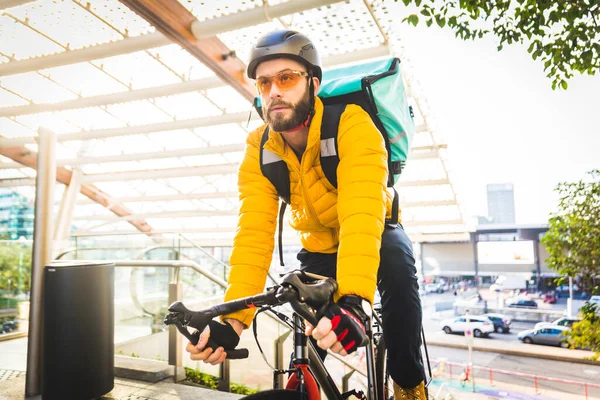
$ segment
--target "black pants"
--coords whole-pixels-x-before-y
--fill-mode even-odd
[[[386,227],[382,236],[382,245],[380,253],[380,265],[377,277],[377,288],[381,297],[384,338],[388,351],[388,370],[393,380],[401,387],[410,388],[417,386],[425,377],[420,355],[422,318],[422,313],[416,274],[415,260],[413,254],[412,244],[401,225],[394,227]],[[311,253],[302,248],[297,257],[304,271],[336,278],[337,254]]]

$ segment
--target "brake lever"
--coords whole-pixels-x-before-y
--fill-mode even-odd
[[[192,334],[187,327],[192,318],[191,314],[181,302],[175,302],[167,309],[171,312],[165,316],[164,323],[167,325],[174,325],[181,334],[189,340],[189,342],[195,346],[198,343],[201,331],[205,328],[195,330]],[[224,349],[227,354],[227,359],[243,359],[248,357],[249,353],[247,349]],[[209,340],[205,347],[209,347],[215,350],[220,346],[212,338],[209,338]]]
[[[292,309],[315,328],[318,322],[317,317],[311,307],[307,304],[293,299],[290,303]]]

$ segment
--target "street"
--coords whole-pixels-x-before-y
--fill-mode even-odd
[[[427,334],[445,335],[441,326],[441,321],[448,318],[453,318],[454,314],[452,310],[437,312],[435,310],[435,304],[438,303],[452,301],[458,299],[458,296],[454,296],[452,292],[447,292],[442,294],[432,293],[421,297],[423,312],[423,328]],[[534,328],[535,322],[517,321],[512,321],[510,333],[494,333],[490,335],[489,340],[514,341],[518,341],[517,336],[519,332]],[[566,306],[562,304],[545,304],[538,304],[540,309],[562,309]],[[490,293],[486,290],[481,290],[482,296],[489,301],[492,301],[494,294]]]

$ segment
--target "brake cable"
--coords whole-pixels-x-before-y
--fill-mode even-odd
[[[253,320],[253,332],[255,341],[263,359],[269,368],[273,370],[274,373],[279,374],[283,374],[295,371],[292,369],[281,370],[272,366],[267,359],[265,354],[263,351],[258,339],[257,330],[257,318],[258,314],[266,311],[270,311],[274,313],[278,318],[292,329],[296,328],[293,321],[286,315],[276,310],[269,306],[262,306],[256,313]]]

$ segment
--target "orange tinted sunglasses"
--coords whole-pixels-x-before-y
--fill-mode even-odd
[[[298,84],[302,77],[309,77],[308,73],[303,71],[289,70],[285,70],[271,76],[261,76],[256,79],[256,85],[261,95],[268,95],[271,90],[273,82],[277,85],[277,87],[283,90],[287,90],[292,88]]]

